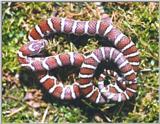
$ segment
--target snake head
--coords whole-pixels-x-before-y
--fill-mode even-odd
[[[31,53],[31,55],[35,55],[40,53],[45,47],[47,44],[47,40],[43,40],[45,39],[41,40],[38,40],[30,41],[28,45],[28,48]]]

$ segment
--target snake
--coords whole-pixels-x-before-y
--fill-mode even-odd
[[[22,46],[17,53],[19,61],[22,67],[26,67],[36,72],[41,83],[46,90],[55,97],[64,100],[70,100],[75,99],[82,95],[86,98],[95,103],[104,103],[110,101],[110,100],[119,102],[127,100],[135,94],[137,88],[137,84],[136,75],[139,70],[139,66],[140,62],[139,52],[134,43],[134,42],[113,25],[112,20],[109,16],[105,16],[103,13],[100,20],[94,20],[84,21],[65,18],[59,17],[52,17],[45,20],[41,21],[31,29],[28,35],[28,39],[30,42]],[[73,34],[77,36],[87,35],[91,36],[95,36],[97,35],[107,40],[105,41],[110,43],[115,47],[102,47],[94,51],[90,54],[86,56],[79,53],[74,52],[64,53],[52,56],[46,57],[38,57],[35,55],[40,55],[45,48],[48,42],[45,38],[47,35],[57,33]],[[121,77],[114,71],[114,75],[117,79],[115,85],[110,84],[106,86],[104,82],[106,74],[101,74],[99,79],[98,86],[95,86],[92,80],[98,66],[101,62],[107,60],[109,60],[116,64],[122,75]],[[75,81],[72,85],[68,85],[64,86],[63,83],[58,81],[56,77],[49,74],[49,70],[51,70],[60,67],[67,66],[65,65],[77,66],[80,70],[79,75],[79,79]],[[123,90],[119,89],[121,84],[123,86]],[[104,11],[99,7],[102,14]],[[103,71],[106,72],[111,73],[111,71]]]

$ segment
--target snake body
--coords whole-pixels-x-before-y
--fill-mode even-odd
[[[129,63],[127,59],[117,50],[114,48],[106,47],[102,47],[98,49],[97,49],[88,56],[87,56],[82,65],[80,69],[80,73],[79,75],[80,79],[79,83],[80,83],[81,90],[84,96],[93,102],[99,103],[103,103],[106,102],[105,97],[109,102],[110,98],[112,101],[117,101],[119,102],[124,101],[128,99],[133,96],[137,87],[136,80],[136,74],[132,67]],[[106,87],[104,86],[104,82],[102,81],[99,82],[99,88],[95,87],[92,80],[93,76],[98,65],[102,61],[107,60],[105,59],[113,61],[116,64],[123,75],[123,77],[125,81],[128,86],[124,91],[118,91],[117,88],[112,86],[113,85],[109,85]],[[112,87],[112,91],[111,89]]]
[[[138,50],[133,42],[118,29],[112,25],[111,19],[108,16],[108,19],[95,21],[81,21],[69,19],[54,17],[53,17],[41,22],[32,29],[31,30],[29,34],[28,39],[31,41],[36,40],[43,39],[45,35],[52,32],[57,33],[64,33],[69,34],[71,33],[77,35],[83,35],[85,34],[93,36],[98,35],[108,39],[115,47],[117,49],[121,52],[123,53],[123,54],[128,60],[133,67],[135,71],[138,71],[139,69],[139,54]]]
[[[56,68],[65,66],[69,65],[71,66],[75,66],[79,68],[84,60],[84,56],[82,54],[74,52],[64,53],[53,56],[45,57],[32,57],[32,56],[40,54],[46,46],[47,42],[46,40],[39,40],[37,41],[33,41],[21,47],[18,53],[18,57],[19,61],[23,67],[28,67],[37,73],[38,77],[38,78],[45,89],[53,96],[61,99],[68,100],[75,99],[80,96],[80,94],[79,83],[78,83],[75,81],[72,85],[68,85],[64,86],[62,82],[59,82],[55,76],[51,76],[48,71]]]
[[[36,72],[42,85],[55,97],[68,100],[74,99],[80,96],[81,94],[87,98],[91,101],[97,103],[104,103],[110,100],[119,102],[127,100],[135,94],[137,86],[136,77],[137,72],[139,69],[139,63],[140,59],[138,50],[133,42],[117,28],[113,26],[111,19],[108,17],[103,18],[99,20],[85,21],[76,20],[64,18],[54,17],[49,18],[49,19],[42,21],[31,30],[27,38],[31,41],[29,43],[21,47],[18,53],[18,58],[21,65],[29,68]],[[81,54],[73,52],[54,56],[44,57],[32,57],[41,53],[47,44],[46,38],[44,37],[51,33],[57,33],[74,34],[78,36],[84,35],[88,35],[93,36],[98,35],[107,39],[107,41],[111,42],[115,48],[107,47],[102,47],[94,51],[89,55],[85,57]],[[117,66],[122,74],[122,77],[115,73],[114,74],[117,78],[117,82],[113,85],[105,85],[103,80],[106,79],[101,75],[98,83],[98,87],[94,86],[92,80],[97,67],[101,62],[107,60],[114,62]],[[79,67],[80,69],[79,77],[80,79],[71,85],[64,86],[63,83],[58,82],[54,76],[50,76],[48,72],[49,70],[64,66],[66,65],[70,65]],[[119,87],[124,81],[123,90]]]

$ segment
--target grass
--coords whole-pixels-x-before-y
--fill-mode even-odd
[[[2,2],[2,75],[3,73],[2,82],[2,123],[13,122],[21,123],[34,122],[127,122],[133,122],[135,123],[146,122],[158,123],[160,108],[158,101],[158,57],[159,59],[158,50],[158,34],[157,29],[159,28],[158,19],[158,3],[150,2],[109,2],[104,4],[105,12],[112,18],[114,25],[120,29],[123,33],[132,38],[133,42],[135,42],[137,47],[140,51],[141,63],[141,70],[138,76],[138,84],[139,86],[137,96],[136,98],[126,102],[101,105],[90,104],[87,100],[77,100],[73,102],[65,102],[56,100],[52,98],[38,86],[37,86],[33,76],[25,70],[21,72],[17,59],[16,53],[20,47],[27,42],[27,34],[30,29],[41,20],[46,19],[52,16],[54,12],[58,11],[58,16],[84,20],[98,19],[98,14],[94,12],[94,5],[91,3],[78,3],[46,2]],[[70,35],[56,34],[47,48],[48,52],[54,51],[58,53],[72,51],[78,51],[82,53],[88,53],[102,45],[95,40],[98,38],[92,37],[77,37]],[[88,41],[86,45],[82,45],[77,48],[75,42],[81,42]],[[22,74],[23,82],[19,81],[19,74]]]

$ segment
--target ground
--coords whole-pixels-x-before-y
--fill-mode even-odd
[[[120,29],[125,34],[133,40],[140,52],[141,63],[140,66],[141,70],[138,75],[138,89],[136,98],[126,102],[109,104],[99,105],[92,104],[84,99],[80,99],[73,102],[65,102],[56,100],[52,98],[38,86],[37,86],[32,74],[26,70],[22,71],[18,62],[16,53],[21,46],[27,42],[27,35],[30,29],[41,20],[47,19],[55,14],[55,12],[58,12],[58,16],[72,18],[82,20],[89,20],[96,19],[99,17],[95,11],[95,6],[91,3],[88,2],[84,3],[42,2],[2,2],[2,122],[20,122],[18,123],[33,122],[147,122],[158,122],[160,109],[158,101],[159,96],[158,93],[158,52],[158,30],[159,26],[158,19],[158,3],[150,2],[107,2],[103,4],[106,13],[112,18],[114,25]],[[57,53],[72,51],[78,51],[83,53],[87,53],[101,46],[94,37],[90,38],[79,37],[57,34],[56,34],[47,48],[49,52],[54,51]],[[87,44],[77,47],[70,41],[83,41],[88,40]],[[21,82],[20,74],[23,79]]]

